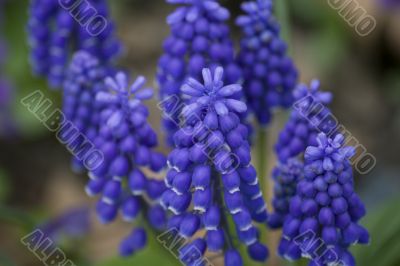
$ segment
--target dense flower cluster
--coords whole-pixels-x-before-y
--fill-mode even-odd
[[[290,107],[293,101],[292,92],[297,82],[298,74],[293,62],[287,55],[287,47],[285,43],[279,36],[280,32],[279,26],[272,13],[272,0],[254,0],[242,3],[242,9],[246,14],[239,17],[236,22],[241,29],[242,33],[242,37],[240,45],[240,51],[237,60],[243,71],[245,91],[249,108],[251,108],[260,124],[265,125],[270,121],[272,108],[280,106],[286,108]]]
[[[161,100],[167,100],[172,96],[182,101],[182,96],[180,89],[187,77],[192,77],[196,79],[200,79],[202,69],[206,67],[213,69],[217,66],[222,66],[225,70],[225,81],[229,83],[234,83],[238,81],[241,75],[240,70],[234,61],[234,48],[229,36],[230,32],[226,22],[230,15],[227,9],[220,6],[216,0],[209,0],[205,1],[195,0],[166,0],[170,3],[175,4],[184,4],[168,17],[167,21],[171,29],[171,34],[165,41],[163,46],[164,54],[159,60],[157,78],[160,88],[160,94]],[[180,113],[180,108],[167,108],[165,111],[173,118],[162,121],[167,132],[167,142],[173,147],[173,135],[178,129],[178,116]]]
[[[273,187],[274,197],[272,202],[275,212],[271,214],[268,219],[268,225],[272,228],[278,228],[282,227],[282,226],[287,214],[289,213],[289,207],[290,201],[296,192],[296,188],[298,183],[303,177],[303,164],[298,158],[293,158],[284,163],[280,163],[273,169],[272,176],[274,183],[274,189]]]
[[[275,148],[276,153],[280,162],[286,162],[288,159],[296,157],[303,153],[308,145],[316,145],[316,137],[318,133],[318,126],[323,124],[323,120],[330,112],[327,106],[332,101],[332,95],[328,92],[322,92],[319,90],[320,84],[316,79],[311,82],[310,88],[303,84],[298,85],[293,93],[296,102],[291,112],[290,117],[284,128],[280,133]]]
[[[86,15],[81,13],[85,7],[78,5],[68,11],[61,6],[61,2],[53,0],[33,0],[31,4],[31,18],[29,24],[29,29],[34,69],[40,74],[47,76],[53,86],[63,85],[63,111],[66,121],[72,125],[67,132],[60,133],[61,139],[79,131],[81,138],[76,138],[70,146],[79,147],[90,140],[105,158],[101,165],[89,173],[90,178],[85,191],[92,196],[100,194],[102,198],[98,201],[97,212],[101,222],[108,223],[115,219],[120,209],[124,220],[133,221],[143,211],[150,225],[160,231],[166,224],[166,212],[156,203],[165,189],[164,181],[146,177],[152,172],[156,173],[166,165],[165,156],[153,150],[157,145],[157,136],[147,121],[148,111],[141,101],[151,98],[154,92],[148,88],[142,89],[146,80],[140,76],[129,88],[126,75],[122,73],[116,74],[115,79],[106,77],[114,74],[115,68],[110,60],[119,51],[119,45],[113,35],[113,24],[108,24],[106,29],[98,35],[93,36],[88,29],[79,24]],[[138,227],[121,243],[120,251],[123,256],[132,254],[146,245],[146,232]],[[108,14],[106,2],[102,0],[92,0],[85,3],[96,9],[97,14],[107,18]],[[84,170],[81,158],[74,156],[73,167],[77,170]],[[70,61],[69,56],[77,50]]]
[[[107,71],[100,63],[98,59],[84,51],[78,51],[75,54],[66,72],[66,76],[63,86],[63,112],[67,120],[71,122],[79,131],[81,133],[91,140],[95,139],[98,133],[99,127],[99,114],[101,110],[101,104],[94,99],[97,93],[105,89],[104,82],[103,82],[106,77]],[[81,160],[75,156],[73,159],[73,168],[77,171],[83,170],[83,166]],[[85,140],[81,139],[77,139],[76,141],[81,143],[74,143],[74,145],[80,145]]]
[[[251,163],[250,147],[247,141],[248,133],[246,126],[240,122],[239,114],[246,111],[246,104],[232,97],[241,90],[241,86],[237,84],[224,86],[223,79],[223,68],[217,67],[214,72],[207,68],[202,70],[204,84],[190,77],[181,89],[183,94],[188,97],[188,104],[183,109],[184,125],[174,136],[176,148],[171,152],[168,158],[169,169],[165,181],[168,189],[162,196],[162,205],[175,213],[168,223],[170,227],[179,229],[180,235],[186,238],[191,238],[202,227],[206,232],[205,240],[198,239],[188,245],[194,245],[203,252],[207,249],[214,252],[228,249],[225,265],[242,265],[240,256],[234,248],[229,230],[226,211],[233,220],[239,240],[247,246],[249,254],[254,260],[263,261],[268,257],[268,249],[259,242],[257,228],[253,222],[265,223],[268,217],[266,207],[258,181],[257,174]],[[180,257],[186,265],[195,265],[195,261],[191,260],[187,261],[184,256]]]
[[[351,266],[355,265],[354,259],[348,250],[349,246],[357,243],[364,244],[369,242],[368,231],[357,223],[365,214],[365,208],[360,199],[354,191],[354,182],[350,158],[354,155],[355,151],[353,147],[343,147],[344,137],[339,134],[333,139],[327,137],[323,132],[317,136],[318,146],[308,146],[305,153],[304,178],[298,183],[296,195],[291,201],[289,214],[283,226],[283,235],[279,249],[279,254],[294,261],[302,256],[312,259],[311,265],[337,265]],[[318,245],[313,245],[315,240],[322,240],[323,248]]]
[[[85,188],[89,195],[102,194],[97,206],[98,216],[103,223],[108,223],[115,219],[120,208],[124,221],[132,221],[137,217],[141,210],[145,211],[149,222],[154,228],[161,230],[166,224],[166,214],[157,203],[165,189],[164,181],[149,177],[143,171],[143,166],[154,172],[162,170],[166,163],[165,156],[153,150],[157,145],[157,136],[147,121],[148,108],[141,102],[152,97],[153,91],[149,88],[143,88],[145,84],[145,77],[139,77],[128,87],[128,77],[123,73],[119,72],[114,79],[109,77],[105,80],[105,84],[111,91],[99,91],[96,96],[96,101],[104,105],[99,117],[99,132],[94,141],[96,146],[101,150],[104,156],[104,160],[100,167],[89,173],[91,179]],[[129,237],[122,242],[121,249],[122,255],[129,255],[143,247],[146,241],[145,231],[141,229],[136,229]]]
[[[272,229],[281,228],[289,211],[289,202],[295,194],[297,185],[303,178],[303,160],[302,156],[309,145],[317,145],[316,138],[320,129],[324,119],[331,112],[325,105],[331,103],[331,93],[319,91],[319,81],[315,80],[311,82],[310,88],[303,84],[298,85],[293,92],[293,97],[296,101],[293,108],[289,119],[284,128],[280,133],[275,148],[276,153],[278,157],[278,163],[272,172],[272,176],[274,183],[274,197],[272,202],[275,212],[269,217],[268,224]]]
[[[64,80],[65,72],[69,62],[70,58],[75,51],[82,50],[86,51],[97,57],[102,62],[108,62],[119,53],[120,45],[114,35],[114,27],[109,16],[107,2],[103,0],[73,1],[65,1],[64,6],[61,5],[64,1],[52,0],[31,0],[30,11],[30,16],[28,26],[29,42],[31,49],[31,63],[35,74],[42,76],[47,77],[51,87],[56,88],[60,87]],[[90,31],[90,27],[97,28],[99,24],[91,23],[94,16],[105,21],[104,27],[101,32]]]
[[[146,79],[140,75],[130,86],[126,74],[117,71],[112,61],[120,49],[108,12],[106,0],[69,1],[45,0],[31,0],[28,29],[32,64],[37,74],[47,77],[51,87],[63,86],[63,114],[79,133],[86,137],[102,155],[104,160],[97,168],[89,170],[86,191],[90,196],[99,196],[96,210],[101,223],[111,223],[120,213],[125,221],[132,222],[140,215],[156,230],[173,229],[185,240],[185,245],[179,249],[180,260],[187,265],[204,265],[204,252],[224,252],[225,266],[240,266],[244,264],[237,245],[244,244],[251,259],[265,262],[270,252],[260,241],[258,223],[275,228],[284,227],[278,253],[284,257],[293,261],[303,257],[311,258],[310,266],[339,264],[352,266],[356,263],[347,248],[356,243],[369,243],[369,233],[357,223],[365,214],[365,207],[355,192],[350,158],[354,155],[354,148],[343,146],[344,136],[331,131],[328,123],[323,123],[331,111],[325,106],[331,103],[332,94],[319,91],[319,81],[313,81],[310,86],[299,85],[294,90],[298,77],[297,69],[287,54],[287,48],[280,36],[280,28],[273,15],[271,0],[248,0],[242,4],[243,15],[237,18],[236,23],[242,32],[239,53],[236,57],[227,22],[231,14],[215,0],[167,0],[168,3],[182,5],[166,19],[172,32],[163,44],[164,54],[159,60],[157,76],[165,116],[163,123],[167,133],[167,143],[174,147],[167,159],[154,149],[158,146],[157,135],[148,122],[149,110],[142,102],[153,97],[153,90],[145,87]],[[289,120],[280,134],[275,149],[279,162],[272,172],[274,183],[273,214],[268,214],[256,171],[251,162],[249,131],[244,119],[248,106],[254,113],[261,127],[268,124],[274,107],[293,107]],[[144,248],[147,242],[147,235],[144,228],[136,226],[120,245],[121,256],[128,256]],[[94,35],[95,25],[90,22],[96,15],[108,21],[103,30]],[[83,170],[82,160],[78,157],[73,159],[73,168]],[[153,177],[167,165],[168,169],[164,180]],[[86,139],[75,138],[72,145],[80,147]],[[4,87],[0,79],[0,94]],[[315,241],[322,241],[322,245],[314,245]],[[244,93],[248,102],[241,100]],[[190,253],[194,248],[198,254]]]

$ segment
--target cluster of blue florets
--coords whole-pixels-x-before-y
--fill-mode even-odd
[[[269,254],[267,247],[260,242],[258,223],[275,228],[284,227],[278,253],[287,259],[294,260],[304,257],[311,258],[311,265],[354,265],[354,259],[347,249],[354,243],[369,243],[368,232],[357,223],[365,214],[365,208],[355,192],[350,158],[354,155],[354,148],[343,147],[344,137],[332,131],[325,119],[332,112],[325,106],[331,102],[331,93],[319,92],[319,81],[313,81],[310,86],[300,85],[295,89],[298,73],[279,34],[279,27],[272,14],[272,1],[258,0],[244,2],[241,7],[246,14],[236,20],[242,32],[240,51],[236,57],[227,22],[231,14],[215,0],[167,0],[168,3],[183,5],[167,18],[172,33],[164,43],[164,53],[159,61],[157,79],[159,84],[168,144],[174,148],[167,157],[156,151],[158,144],[157,135],[148,122],[149,111],[143,102],[153,97],[153,89],[145,87],[146,79],[140,76],[130,85],[126,74],[117,70],[111,60],[119,51],[119,43],[115,38],[112,22],[96,36],[81,25],[86,16],[75,17],[85,10],[80,5],[65,7],[60,5],[71,3],[53,0],[32,0],[30,10],[31,17],[28,25],[32,64],[35,72],[47,77],[52,86],[63,85],[63,111],[66,119],[97,148],[103,157],[101,165],[87,172],[90,178],[85,191],[91,196],[99,195],[96,211],[101,222],[110,223],[120,214],[125,221],[132,222],[141,214],[145,215],[147,222],[156,230],[174,229],[187,242],[179,251],[181,261],[187,265],[202,265],[205,252],[224,252],[226,266],[240,266],[244,263],[238,248],[240,244],[246,246],[249,257],[256,261],[265,261]],[[256,171],[251,162],[251,147],[249,141],[249,129],[244,119],[248,106],[262,126],[269,123],[273,107],[288,107],[294,104],[289,120],[280,134],[275,149],[279,161],[272,174],[274,185],[273,212],[269,216]],[[120,245],[120,255],[128,256],[144,248],[147,242],[147,235],[144,228],[136,226]],[[90,4],[100,16],[108,18],[108,10],[105,0],[90,0],[85,3]],[[327,250],[314,250],[309,243],[315,239],[322,239]],[[153,176],[167,166],[168,170],[163,181]],[[76,157],[73,162],[74,169],[84,170],[83,163]],[[74,146],[81,146],[85,139],[75,140]],[[197,251],[196,256],[187,255],[192,248]]]
[[[276,212],[269,217],[268,223],[271,228],[280,228],[283,224],[283,233],[278,252],[283,257],[290,260],[295,260],[305,257],[311,260],[310,265],[331,265],[335,264],[349,266],[355,265],[354,259],[348,250],[349,246],[358,243],[365,244],[369,242],[368,232],[357,223],[365,214],[365,208],[361,201],[354,191],[353,174],[350,159],[354,154],[354,147],[343,147],[344,137],[334,130],[329,122],[332,115],[327,105],[331,102],[332,98],[330,93],[319,91],[319,82],[314,79],[309,88],[304,85],[299,85],[294,92],[295,103],[289,120],[280,134],[275,148],[278,156],[278,166],[273,170],[274,188],[274,194],[273,205]],[[321,241],[319,245],[314,245],[315,241]]]
[[[303,168],[304,166],[302,161],[296,158],[292,158],[285,163],[280,163],[274,168],[272,172],[272,177],[274,182],[273,193],[274,197],[272,203],[275,212],[271,214],[268,219],[268,225],[272,228],[281,228],[289,211],[289,207],[290,201],[296,192],[296,188],[298,183],[303,177]]]
[[[103,0],[73,1],[43,0],[32,0],[30,6],[30,15],[28,26],[29,44],[31,48],[31,62],[34,73],[47,78],[51,87],[59,89],[64,81],[66,69],[74,52],[81,50],[86,51],[90,53],[102,62],[108,62],[120,52],[120,45],[115,36],[114,27],[109,15],[107,1]],[[95,18],[101,18],[105,21],[104,26],[99,32],[90,32],[86,25],[90,25],[90,21]]]
[[[358,222],[365,214],[365,207],[355,192],[352,168],[349,160],[355,153],[354,147],[343,147],[344,137],[339,134],[333,139],[327,137],[323,132],[317,136],[318,146],[308,146],[305,152],[304,178],[298,183],[296,193],[290,203],[289,213],[284,223],[283,234],[278,253],[285,257],[294,260],[304,257],[311,258],[311,265],[340,265],[351,266],[355,265],[355,261],[348,249],[353,244],[367,244],[369,240],[369,233]],[[323,248],[312,244],[315,240],[323,242]]]
[[[101,107],[100,103],[94,100],[97,93],[105,89],[103,82],[107,74],[106,70],[95,57],[84,51],[78,51],[73,57],[69,67],[66,72],[66,77],[63,86],[63,108],[62,110],[67,120],[71,122],[76,128],[80,132],[89,139],[93,140],[97,135],[100,126],[99,115]],[[84,168],[82,161],[75,157],[73,159],[72,166],[75,171],[82,171]],[[84,140],[80,139],[79,142],[74,144],[81,145]]]
[[[164,54],[159,60],[157,78],[160,88],[160,94],[161,100],[167,100],[172,96],[182,100],[182,95],[180,89],[188,76],[200,80],[202,69],[206,67],[213,69],[218,66],[224,67],[225,71],[225,80],[229,83],[237,82],[241,78],[240,70],[234,60],[234,49],[233,44],[230,38],[230,31],[226,22],[230,16],[229,11],[224,8],[215,0],[200,1],[198,0],[168,0],[167,2],[174,4],[181,4],[185,6],[180,7],[168,17],[167,21],[171,29],[171,34],[165,41],[163,46]],[[179,129],[176,122],[181,109],[171,108],[166,110],[173,119],[165,119],[163,123],[166,130],[167,138],[168,143],[173,147],[173,134]]]
[[[101,222],[108,223],[114,220],[120,210],[124,221],[133,222],[142,211],[146,216],[150,225],[157,230],[161,230],[166,226],[167,218],[166,213],[157,202],[165,189],[164,181],[154,178],[148,178],[148,171],[156,173],[162,170],[166,164],[165,156],[154,150],[158,143],[156,134],[147,121],[149,111],[142,101],[149,99],[153,96],[153,90],[145,87],[145,78],[140,76],[129,86],[127,75],[121,72],[117,72],[114,77],[109,77],[113,71],[87,52],[81,50],[75,54],[67,72],[67,76],[64,85],[63,109],[66,119],[73,124],[78,131],[87,138],[76,140],[83,143],[73,143],[78,146],[87,141],[91,141],[104,157],[100,165],[94,169],[89,171],[90,180],[85,188],[89,196],[101,195],[96,208],[98,216]],[[146,234],[143,228],[135,228],[131,234],[121,243],[120,253],[125,256],[130,255],[144,247],[146,243]],[[74,158],[74,167],[83,170],[83,164],[78,158]]]
[[[275,211],[269,218],[268,224],[272,229],[281,228],[289,211],[289,203],[291,199],[295,194],[297,185],[303,178],[303,156],[305,151],[308,146],[317,144],[318,126],[323,124],[322,121],[330,112],[327,106],[331,101],[331,94],[327,92],[321,92],[319,89],[320,83],[315,79],[308,88],[305,84],[299,84],[293,92],[293,97],[295,100],[294,107],[287,122],[278,137],[277,143],[275,145],[275,151],[278,158],[278,162],[272,173],[272,177],[274,182],[274,191],[272,203]]]
[[[92,0],[77,4],[53,0],[32,0],[30,10],[30,19],[28,27],[30,44],[32,49],[31,58],[33,68],[36,73],[47,77],[52,87],[63,86],[63,112],[65,118],[81,136],[86,137],[75,139],[73,145],[81,148],[89,141],[100,151],[104,158],[100,166],[89,172],[90,180],[86,187],[86,192],[92,196],[100,194],[101,198],[97,205],[97,212],[100,220],[105,223],[114,221],[120,209],[124,220],[132,222],[142,211],[154,229],[161,230],[166,224],[166,213],[157,202],[165,188],[164,182],[155,178],[147,178],[149,171],[155,173],[165,168],[166,157],[153,149],[158,145],[156,134],[147,121],[148,109],[141,101],[151,98],[154,92],[148,88],[141,89],[145,84],[145,79],[141,76],[129,87],[127,75],[117,72],[111,60],[120,51],[120,45],[115,36],[113,25],[109,19],[107,2],[103,0]],[[146,238],[145,231],[141,228],[136,228],[121,244],[120,251],[122,255],[129,255],[145,246]],[[95,36],[83,26],[81,20],[88,20],[88,6],[107,21],[107,26]],[[85,170],[81,159],[76,157],[73,161],[73,168],[77,170]],[[77,132],[62,132],[61,136],[67,137],[69,133]]]
[[[165,180],[168,190],[163,194],[161,203],[166,208],[172,211],[174,215],[170,220],[169,226],[178,229],[181,236],[185,238],[190,238],[202,228],[206,230],[205,241],[199,240],[205,246],[200,250],[215,252],[225,250],[226,247],[236,254],[232,242],[232,235],[223,233],[228,229],[227,215],[231,216],[239,240],[248,247],[248,252],[253,259],[260,261],[266,260],[269,251],[259,241],[259,234],[254,222],[265,223],[268,217],[266,207],[258,181],[256,171],[251,164],[250,147],[247,141],[248,133],[246,126],[242,124],[239,118],[239,114],[246,111],[246,104],[231,97],[241,90],[241,86],[237,84],[224,86],[223,79],[223,70],[220,66],[213,71],[207,69],[203,69],[203,76],[204,84],[190,77],[181,89],[183,94],[187,96],[188,105],[183,108],[182,113],[184,120],[182,127],[174,136],[176,148],[171,152],[168,158],[169,170]],[[239,255],[226,260],[226,265],[242,265]],[[194,265],[192,261],[183,261],[188,265]],[[236,264],[230,264],[230,260]]]
[[[304,153],[307,146],[316,145],[316,139],[318,132],[318,125],[322,125],[323,120],[330,112],[327,105],[331,103],[332,97],[331,93],[320,91],[320,82],[314,79],[309,87],[303,84],[297,86],[293,93],[295,101],[293,110],[291,112],[289,119],[280,133],[275,148],[276,153],[280,162],[286,162],[289,158],[294,158]]]
[[[279,26],[273,15],[272,0],[257,0],[244,2],[241,7],[245,13],[236,20],[237,25],[241,28],[242,34],[242,38],[240,44],[240,51],[237,60],[243,72],[245,90],[244,91],[249,106],[260,124],[265,125],[271,120],[271,112],[274,107],[282,107],[286,108],[290,107],[293,102],[292,92],[297,83],[298,75],[297,70],[293,62],[287,54],[287,45],[280,37],[280,31]]]
[[[164,181],[154,178],[149,178],[143,170],[143,166],[156,173],[163,169],[166,163],[166,158],[160,153],[153,150],[158,145],[156,134],[147,122],[148,108],[141,102],[152,97],[153,91],[149,88],[144,88],[145,82],[144,77],[138,77],[129,87],[127,75],[119,71],[114,78],[108,77],[105,81],[105,86],[110,89],[96,93],[96,101],[103,105],[99,119],[99,131],[94,142],[104,156],[104,160],[100,166],[89,174],[90,180],[86,187],[88,195],[101,195],[97,208],[98,216],[103,223],[108,223],[114,220],[120,210],[125,221],[133,222],[143,209],[150,223],[156,230],[162,230],[166,225],[166,214],[157,203],[165,189]],[[136,228],[130,236],[121,243],[121,255],[130,255],[145,244],[139,245],[136,240],[144,241],[145,230]]]

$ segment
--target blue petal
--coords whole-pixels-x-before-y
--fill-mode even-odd
[[[238,100],[232,99],[227,99],[226,102],[226,106],[227,106],[232,110],[236,112],[241,113],[245,112],[247,109],[247,105],[243,102]]]
[[[218,115],[223,116],[223,115],[227,115],[229,111],[226,105],[221,101],[217,101],[216,103],[215,101],[214,107]]]
[[[135,98],[139,99],[140,100],[147,100],[152,98],[153,94],[154,94],[152,89],[150,88],[146,88],[148,89],[144,89],[140,91],[135,94]]]
[[[116,75],[116,81],[119,87],[119,91],[124,91],[122,90],[127,89],[128,83],[127,77],[125,73],[122,72],[118,72]]]
[[[130,93],[134,93],[138,91],[139,89],[143,87],[143,86],[146,82],[146,78],[142,76],[140,76],[136,78],[135,82],[131,85],[130,89]]]
[[[116,127],[120,124],[122,120],[124,115],[123,114],[121,111],[115,111],[107,121],[107,126],[111,128],[115,128]]]
[[[198,97],[202,95],[203,95],[203,94],[202,90],[199,90],[187,84],[184,84],[181,88],[182,93],[186,94],[186,95]]]
[[[218,95],[220,95],[224,97],[231,96],[236,93],[242,90],[242,86],[238,84],[233,84],[231,85],[225,86],[218,91]]]

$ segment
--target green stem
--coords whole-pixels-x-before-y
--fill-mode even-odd
[[[268,184],[267,161],[267,151],[268,153],[267,144],[267,132],[266,128],[259,126],[257,130],[257,141],[256,145],[257,153],[257,162],[256,167],[260,185],[261,190],[263,194],[265,200],[268,201],[268,195],[269,193],[268,188]],[[266,227],[261,227],[261,241],[266,244],[267,238],[267,232]]]
[[[280,0],[274,2],[275,8],[275,15],[278,20],[280,25],[281,25],[281,36],[288,44],[291,43],[291,28],[290,17],[289,13],[288,4],[286,0]],[[291,45],[288,45],[288,52],[291,56],[292,52]]]
[[[260,180],[260,185],[263,192],[265,193],[267,188],[267,172],[266,174],[267,168],[267,132],[266,128],[262,127],[259,127],[257,131],[257,147],[256,145],[257,151],[257,170],[258,176]]]
[[[222,194],[223,192],[221,180],[221,176],[219,174],[215,173],[215,178],[213,186],[214,188],[214,198],[217,204],[217,206],[220,206],[222,214],[221,219],[221,226],[223,229],[225,236],[227,240],[226,245],[227,243],[227,248],[230,249],[235,248],[233,240],[231,237],[232,236],[228,219],[227,220],[228,215],[225,212],[224,205],[225,207],[224,199]]]

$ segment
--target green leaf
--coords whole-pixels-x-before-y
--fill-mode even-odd
[[[365,222],[365,227],[369,230],[371,237],[371,244],[368,246],[357,246],[352,249],[358,265],[373,266],[377,265],[382,266],[389,266],[400,265],[400,243],[398,240],[400,237],[400,213],[398,210],[398,205],[399,199],[390,201],[373,213],[369,213]]]

